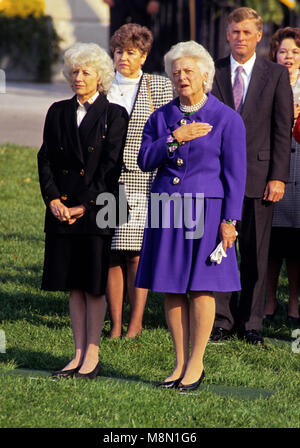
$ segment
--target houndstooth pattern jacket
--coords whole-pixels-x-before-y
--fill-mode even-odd
[[[123,164],[119,183],[124,185],[130,213],[130,217],[127,223],[123,224],[117,228],[113,237],[111,246],[112,250],[123,250],[140,251],[142,243],[144,227],[146,219],[148,201],[153,180],[155,176],[155,172],[143,173],[137,165],[137,158],[141,144],[144,125],[152,112],[173,99],[173,89],[171,81],[166,77],[158,75],[151,75],[144,73],[141,78],[134,105],[129,120],[127,135],[123,156]]]

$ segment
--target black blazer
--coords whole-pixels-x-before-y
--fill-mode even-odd
[[[113,229],[99,229],[96,224],[96,215],[100,208],[96,203],[96,199],[99,193],[110,192],[117,195],[118,189],[118,179],[120,174],[128,121],[128,115],[125,109],[118,105],[109,103],[104,95],[100,94],[89,110],[78,128],[76,120],[77,98],[75,97],[54,103],[49,109],[45,121],[43,143],[38,154],[38,165],[40,185],[43,198],[46,205],[45,232],[64,234],[113,234]],[[80,218],[72,225],[62,223],[52,215],[49,206],[50,201],[59,197],[65,205],[69,207],[83,204],[87,209],[84,216]],[[105,132],[104,119],[105,115],[107,128]]]
[[[261,198],[269,180],[280,180],[284,182],[288,181],[291,144],[291,133],[293,122],[293,98],[289,80],[288,70],[282,66],[257,56],[253,69],[245,100],[241,114],[246,128],[247,148],[247,176],[245,196],[255,198]],[[234,109],[234,104],[231,79],[230,56],[216,61],[216,72],[212,92],[216,96],[223,102]]]

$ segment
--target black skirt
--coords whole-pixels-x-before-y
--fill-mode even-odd
[[[44,263],[42,282],[41,289],[51,291],[69,291],[75,289],[79,289],[90,294],[99,295],[105,294],[107,281],[111,240],[111,236],[95,235],[63,235],[46,233]]]

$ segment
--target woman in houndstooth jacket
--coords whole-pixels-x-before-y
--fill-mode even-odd
[[[107,290],[107,298],[109,306],[111,321],[111,328],[110,337],[120,337],[122,332],[122,319],[123,299],[127,290],[130,307],[130,320],[126,335],[128,337],[134,337],[142,332],[142,320],[147,297],[147,289],[135,288],[134,284],[138,263],[147,211],[147,204],[154,175],[154,172],[143,173],[137,165],[137,158],[141,143],[144,125],[152,112],[173,98],[173,88],[169,79],[162,76],[143,73],[141,69],[152,46],[153,38],[151,31],[139,25],[130,23],[122,26],[115,32],[110,41],[111,50],[114,56],[116,75],[111,88],[107,96],[110,102],[116,103],[126,108],[130,118],[129,122],[126,142],[124,150],[122,170],[119,182],[120,187],[125,189],[130,212],[130,220],[116,229],[113,239]]]

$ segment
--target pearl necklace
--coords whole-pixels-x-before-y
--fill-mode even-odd
[[[181,102],[180,105],[180,111],[188,113],[195,112],[204,106],[208,98],[206,94],[204,94],[201,100],[197,103],[193,105],[189,106],[187,105],[183,105]]]

